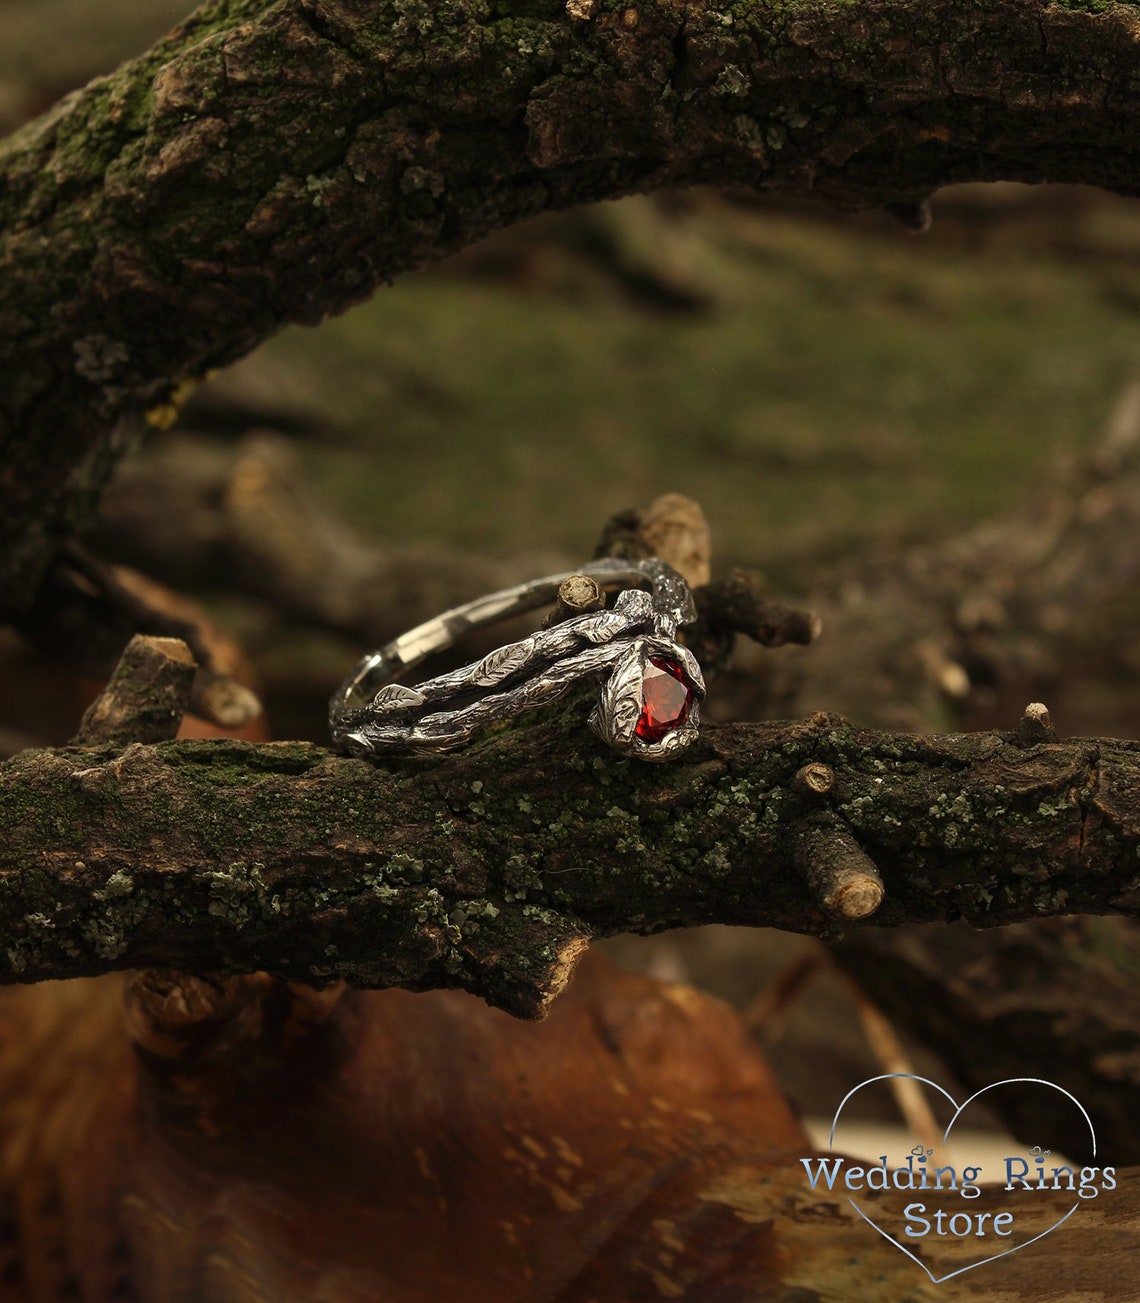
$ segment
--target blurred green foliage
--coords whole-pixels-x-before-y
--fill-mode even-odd
[[[706,506],[722,559],[768,564],[786,582],[806,581],[814,565],[880,540],[908,540],[954,530],[1017,501],[1052,458],[1095,439],[1118,392],[1140,365],[1140,323],[1132,247],[1076,257],[1065,235],[1088,234],[1088,214],[1054,215],[1048,239],[968,241],[953,218],[946,238],[912,237],[881,222],[825,220],[799,212],[746,210],[710,195],[664,212],[642,199],[542,221],[432,272],[407,278],[349,314],[313,330],[288,330],[245,366],[265,397],[278,378],[329,437],[304,441],[314,478],[361,524],[389,538],[439,538],[494,553],[532,544],[580,553],[606,515],[674,488],[689,492]],[[1140,248],[1140,217],[1127,212],[1124,222]],[[654,268],[654,232],[664,252]]]

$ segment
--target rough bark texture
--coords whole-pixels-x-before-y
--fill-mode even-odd
[[[110,682],[85,713],[74,741],[80,746],[168,741],[175,737],[189,701],[196,667],[187,645],[179,639],[148,637],[136,635],[128,645]]]
[[[156,746],[28,752],[0,767],[0,825],[7,829],[1,870],[4,981],[25,981],[158,965],[200,973],[263,970],[315,984],[342,976],[366,986],[463,987],[518,1015],[542,1016],[592,936],[712,922],[762,924],[834,937],[835,924],[797,863],[799,842],[817,826],[822,799],[874,862],[886,887],[874,924],[964,919],[982,927],[1068,912],[1136,914],[1140,907],[1140,743],[1091,740],[1021,747],[1010,733],[918,738],[857,730],[837,717],[818,716],[804,723],[710,728],[692,760],[667,766],[644,765],[602,752],[583,727],[584,701],[487,741],[460,755],[377,766],[298,743],[175,742]],[[826,797],[797,793],[793,777],[808,762],[827,763],[836,779]]]
[[[0,611],[23,607],[58,538],[83,516],[140,413],[161,422],[182,383],[237,358],[286,321],[313,323],[365,296],[385,280],[541,210],[637,191],[700,182],[731,183],[913,213],[933,186],[963,179],[1076,180],[1135,194],[1140,26],[1135,5],[1017,0],[1003,4],[804,0],[730,3],[716,9],[667,0],[564,6],[557,0],[451,0],[212,0],[146,56],[74,94],[0,150],[1,354],[6,360],[1,409]]]

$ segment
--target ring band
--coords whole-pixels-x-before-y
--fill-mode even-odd
[[[603,557],[579,569],[505,589],[444,612],[364,657],[332,697],[329,716],[333,741],[356,755],[375,755],[390,751],[447,750],[464,745],[479,729],[556,700],[582,678],[606,676],[588,724],[613,748],[645,760],[670,759],[696,740],[705,685],[697,659],[675,639],[676,629],[697,619],[689,586],[674,569],[656,558],[634,561]],[[472,630],[551,603],[565,579],[581,574],[593,579],[602,587],[621,590],[610,608],[568,618],[490,653],[479,661],[408,688],[394,680]]]

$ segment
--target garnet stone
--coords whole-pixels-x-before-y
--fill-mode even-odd
[[[648,743],[657,743],[669,732],[683,724],[688,718],[692,703],[692,691],[679,665],[664,656],[650,655],[647,660],[642,683],[642,708],[634,732],[637,737]]]

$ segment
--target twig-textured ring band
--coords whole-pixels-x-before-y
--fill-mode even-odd
[[[642,759],[663,760],[678,754],[696,738],[705,686],[697,659],[674,639],[677,628],[693,622],[697,615],[689,587],[677,572],[657,558],[635,561],[608,558],[592,561],[579,570],[551,576],[491,594],[448,611],[415,628],[362,659],[330,701],[330,729],[335,742],[352,753],[366,755],[405,750],[446,750],[464,745],[478,729],[559,699],[574,683],[591,676],[602,679],[599,700],[588,720],[594,731],[615,749]],[[479,661],[408,688],[393,681],[432,654],[448,648],[469,631],[553,602],[562,582],[578,573],[607,589],[621,589],[611,607],[569,618],[490,653]]]

